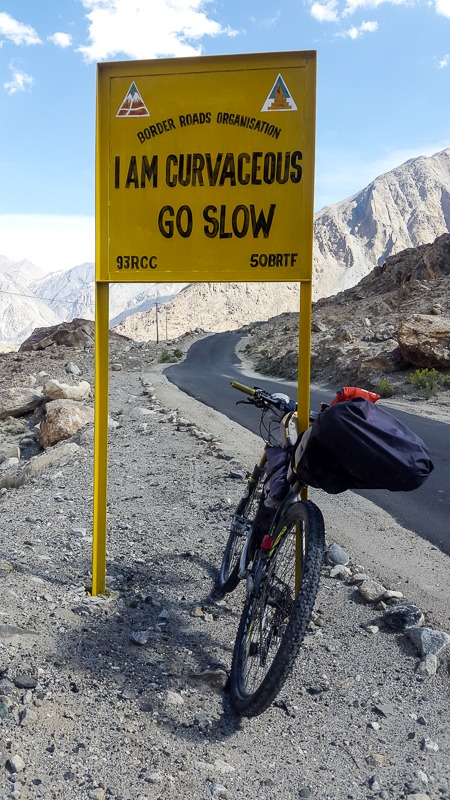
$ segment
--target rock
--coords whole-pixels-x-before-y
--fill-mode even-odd
[[[40,427],[39,436],[42,446],[46,449],[61,441],[70,437],[86,425],[94,421],[94,410],[91,406],[86,406],[74,400],[55,400],[46,404],[46,415]]]
[[[83,401],[89,398],[91,394],[91,385],[86,381],[82,381],[77,384],[71,385],[65,383],[61,383],[55,379],[51,379],[45,383],[42,389],[42,393],[46,401],[47,400],[68,399],[78,401]]]
[[[220,668],[216,670],[206,670],[199,673],[192,673],[190,677],[193,682],[203,684],[216,691],[222,691],[227,683],[228,677],[226,672]]]
[[[418,367],[448,369],[450,365],[450,319],[445,317],[432,315],[416,314],[402,323],[398,331],[398,340],[401,353],[406,361]]]
[[[65,369],[66,373],[71,374],[77,376],[81,374],[81,369],[74,362],[70,361],[65,364]]]
[[[328,549],[327,554],[327,563],[334,565],[347,565],[350,560],[349,556],[345,550],[337,544],[333,542]]]
[[[429,654],[433,654],[437,656],[443,650],[450,644],[450,635],[444,632],[432,629],[428,627],[416,627],[407,628],[406,632],[408,636],[417,648],[422,656]]]
[[[8,561],[4,559],[0,559],[0,577],[4,577],[10,573],[13,569],[13,565]]]
[[[69,322],[64,322],[53,326],[35,329],[31,335],[20,345],[19,352],[26,351],[43,350],[51,346],[83,347],[92,346],[94,340],[95,326],[92,320],[74,319]]]
[[[19,673],[14,680],[15,686],[19,688],[34,689],[37,685],[37,679],[32,676],[25,673]]]
[[[130,634],[130,639],[132,643],[142,646],[146,645],[148,643],[150,636],[150,630],[143,630],[141,631],[135,631]]]
[[[184,705],[184,698],[177,692],[167,690],[165,694],[165,700],[168,705],[177,706]]]
[[[398,631],[402,631],[412,627],[421,626],[424,621],[424,617],[420,608],[412,604],[400,604],[392,608],[386,609],[383,615],[383,619],[387,626]]]
[[[15,754],[9,759],[6,765],[9,771],[14,774],[21,772],[25,769],[25,763],[23,759],[19,754]]]
[[[20,459],[20,448],[15,444],[13,445],[6,445],[0,448],[0,464],[9,459],[12,458]]]
[[[428,737],[424,737],[421,742],[421,748],[423,751],[430,752],[438,752],[439,748],[438,744],[429,738]]]
[[[436,655],[429,653],[420,661],[416,669],[416,673],[423,676],[428,677],[433,677],[436,675],[438,666],[438,660]]]
[[[368,756],[366,760],[369,765],[374,766],[381,767],[386,766],[388,762],[388,757],[383,754],[377,753],[373,753]]]
[[[369,579],[364,581],[358,588],[359,593],[363,598],[369,602],[376,602],[382,599],[386,591],[386,589],[383,585],[373,579]]]
[[[348,579],[351,575],[351,570],[347,567],[338,563],[337,565],[331,568],[329,573],[330,577],[337,578],[344,580]]]
[[[18,417],[33,411],[43,401],[43,397],[41,393],[31,388],[25,387],[14,387],[7,389],[0,389],[0,419],[5,419],[8,417]]]
[[[63,462],[68,459],[73,457],[79,450],[79,446],[74,442],[62,442],[54,448],[45,452],[35,456],[22,466],[21,465],[12,472],[9,472],[0,479],[0,486],[7,486],[10,488],[17,488],[23,485],[30,479],[49,466],[58,462]]]
[[[383,599],[388,601],[389,600],[393,600],[402,599],[404,596],[402,592],[398,590],[386,590],[385,594]]]

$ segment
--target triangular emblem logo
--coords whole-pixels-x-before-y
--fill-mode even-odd
[[[262,112],[271,111],[297,111],[297,106],[293,99],[281,74],[279,74],[261,110]]]
[[[134,81],[133,81],[116,115],[118,117],[135,117],[150,116],[149,112]]]

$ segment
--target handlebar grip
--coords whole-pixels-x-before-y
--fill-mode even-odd
[[[231,387],[240,391],[250,396],[254,396],[255,394],[255,389],[235,381],[231,381],[230,384]]]

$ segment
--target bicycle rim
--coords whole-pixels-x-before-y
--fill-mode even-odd
[[[233,591],[239,582],[239,566],[242,552],[252,523],[256,513],[261,495],[265,474],[265,470],[255,484],[249,487],[249,493],[247,498],[242,498],[234,515],[231,522],[228,540],[223,555],[219,575],[219,589],[225,593]]]
[[[324,527],[322,513],[312,502],[306,501],[291,506],[281,518],[276,530],[272,549],[266,560],[260,560],[256,566],[254,590],[247,599],[241,619],[235,646],[230,680],[231,702],[235,712],[245,716],[254,716],[263,712],[270,704],[283,686],[298,653],[311,615],[318,588],[324,548]]]

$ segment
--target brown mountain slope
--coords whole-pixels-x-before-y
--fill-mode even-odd
[[[386,260],[382,267],[377,267],[357,285],[333,297],[320,299],[313,307],[311,376],[313,381],[334,386],[345,384],[362,384],[368,388],[376,388],[381,378],[389,381],[394,389],[404,391],[407,378],[418,368],[437,368],[445,374],[450,370],[450,234],[443,234],[432,244],[406,250]],[[259,371],[295,380],[297,376],[298,314],[285,314],[248,331],[249,335],[245,342],[245,352]]]

